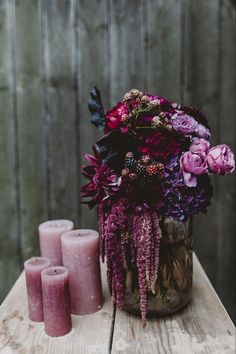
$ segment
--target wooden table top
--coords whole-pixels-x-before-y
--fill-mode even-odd
[[[139,319],[120,310],[114,311],[110,302],[110,297],[106,285],[104,265],[102,269],[104,296],[104,304],[101,310],[94,314],[85,316],[73,316],[73,329],[67,336],[56,338],[51,338],[45,334],[43,323],[31,322],[28,318],[28,314],[25,281],[25,276],[23,272],[0,307],[0,354],[7,354],[109,354],[151,354],[160,353],[189,354],[193,353],[202,354],[208,353],[227,354],[235,353],[235,328],[199,262],[194,254],[194,269],[193,292],[191,303],[182,311],[174,315],[163,318],[148,320],[147,327],[143,330]]]

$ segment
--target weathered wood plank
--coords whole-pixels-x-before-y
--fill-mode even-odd
[[[147,0],[147,39],[146,43],[147,47],[147,84],[149,92],[158,94],[178,102],[181,100],[181,73],[182,45],[181,27],[182,23],[182,2],[179,0],[171,0],[167,1],[159,0]]]
[[[129,315],[122,311],[117,311],[115,322],[112,352],[113,354],[124,353],[134,354],[165,353],[181,354],[204,353],[235,353],[235,328],[202,268],[195,255],[194,260],[194,269],[193,292],[192,299],[189,305],[181,312],[164,318],[148,320],[146,329],[141,328],[141,320],[137,317]]]
[[[19,239],[19,220],[18,216],[19,200],[19,195],[17,191],[18,181],[17,131],[15,103],[15,86],[14,59],[13,55],[14,51],[14,41],[13,12],[12,3],[6,0],[0,2],[0,96],[0,226],[0,286],[0,303],[3,298],[19,273],[19,260],[20,256]]]
[[[216,288],[218,293],[231,316],[233,320],[236,320],[235,297],[236,293],[234,277],[235,279],[235,253],[236,245],[235,241],[236,229],[236,220],[235,216],[236,204],[235,192],[236,184],[236,173],[218,179],[219,198],[217,202],[218,213],[217,224],[218,229],[217,244],[217,260],[218,266]],[[221,14],[219,28],[220,54],[220,76],[219,80],[220,94],[220,107],[218,119],[219,143],[227,143],[236,153],[236,102],[235,98],[236,80],[236,71],[235,67],[236,59],[236,52],[235,41],[236,19],[236,10],[232,1],[222,1]]]
[[[185,46],[183,49],[185,53],[184,68],[184,82],[183,99],[185,104],[198,107],[207,117],[212,130],[212,144],[219,143],[218,117],[219,109],[219,97],[220,92],[219,87],[219,52],[218,27],[220,9],[218,1],[207,1],[201,0],[197,1],[191,0],[185,2],[186,6],[185,11],[185,35]],[[218,197],[217,179],[213,175],[214,193],[212,203],[207,216],[199,215],[194,218],[194,245],[201,261],[215,287],[218,263],[217,265],[217,249],[216,242],[219,232],[216,221],[219,216],[216,205]]]
[[[108,354],[110,332],[112,321],[112,315],[113,311],[106,283],[104,266],[102,266],[103,291],[104,297],[104,304],[101,310],[93,314],[84,316],[72,316],[73,327],[71,332],[67,335],[62,337],[54,338],[47,336],[44,331],[44,327],[43,323],[39,323],[31,322],[28,318],[27,300],[26,295],[25,276],[23,272],[0,308],[0,353],[8,353],[29,354],[38,353],[42,354],[47,353],[54,354],[73,354],[77,353],[96,354]]]
[[[118,101],[122,100],[124,94],[132,88],[136,88],[143,90],[144,85],[142,72],[143,66],[143,58],[142,60],[144,44],[143,21],[143,3],[141,0],[135,1],[132,0],[128,1],[122,0],[120,1],[110,0],[110,49],[109,53],[110,57],[110,66],[111,70],[110,75],[111,103],[114,104]]]
[[[84,153],[92,152],[91,147],[95,143],[99,136],[97,129],[90,124],[90,116],[88,108],[89,93],[93,86],[97,85],[101,92],[105,110],[108,106],[109,99],[108,76],[108,64],[109,60],[108,55],[108,18],[107,14],[108,10],[106,0],[92,1],[79,0],[76,10],[77,14],[77,21],[76,28],[77,32],[76,43],[76,55],[78,74],[77,80],[78,86],[79,111],[78,134],[78,155],[80,155],[80,163],[84,162],[83,157]],[[87,206],[81,206],[79,220],[80,226],[90,228],[96,228],[97,224],[97,216],[95,210],[89,211]],[[80,185],[86,181],[80,175]]]
[[[46,195],[47,191],[46,184],[45,143],[43,119],[43,96],[42,63],[41,22],[41,1],[36,1],[26,0],[26,1],[15,1],[15,24],[16,42],[15,54],[16,68],[17,90],[17,115],[19,131],[20,181],[21,179],[21,215],[22,223],[21,238],[22,250],[24,258],[28,258],[34,254],[38,254],[38,248],[37,225],[43,220],[47,219],[47,200]]]
[[[53,218],[60,218],[60,217],[72,219],[76,224],[78,217],[78,191],[77,178],[76,126],[75,103],[75,94],[74,90],[75,80],[74,45],[74,0],[62,1],[43,1],[43,2],[43,44],[45,76],[45,98],[46,102],[45,109],[45,120],[48,149],[48,193],[50,208],[49,216]]]

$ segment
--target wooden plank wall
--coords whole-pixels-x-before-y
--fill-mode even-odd
[[[230,0],[117,0],[1,0],[0,5],[0,301],[4,297],[21,269],[23,260],[38,252],[37,224],[48,218],[69,218],[75,221],[76,226],[87,227],[96,227],[96,212],[91,213],[79,204],[79,189],[82,182],[79,165],[82,160],[82,154],[91,150],[91,145],[100,135],[89,123],[87,104],[89,90],[96,83],[103,93],[105,107],[109,107],[122,97],[125,92],[133,87],[159,94],[184,103],[198,106],[208,117],[212,130],[214,143],[228,143],[235,151],[235,3]],[[213,204],[207,216],[195,217],[195,250],[227,309],[233,318],[235,313],[235,284],[233,275],[235,271],[235,175],[214,179],[215,193]]]

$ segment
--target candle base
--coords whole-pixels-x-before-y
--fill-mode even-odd
[[[70,307],[69,294],[68,271],[65,267],[59,266],[55,267],[46,268],[42,273],[43,306],[44,314],[44,320],[45,330],[46,334],[52,337],[58,337],[63,336],[67,334],[71,331],[72,327],[71,314]]]

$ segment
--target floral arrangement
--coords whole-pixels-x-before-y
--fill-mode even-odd
[[[98,206],[99,224],[103,261],[106,257],[108,283],[114,304],[120,308],[124,307],[124,282],[125,266],[127,254],[138,270],[138,278],[140,298],[140,308],[143,326],[146,322],[147,291],[155,291],[154,286],[157,279],[160,254],[160,244],[162,236],[161,227],[161,221],[164,216],[182,221],[186,221],[189,217],[200,212],[206,213],[211,201],[213,190],[210,180],[210,174],[223,175],[234,171],[235,166],[234,155],[228,146],[223,144],[211,147],[209,141],[211,134],[206,117],[201,112],[194,108],[179,105],[161,97],[144,93],[134,89],[124,95],[123,100],[105,114],[99,90],[95,87],[91,92],[91,99],[88,104],[91,112],[91,122],[105,134],[93,147],[94,155],[85,155],[88,164],[83,167],[83,174],[90,182],[81,188],[81,199],[91,208]]]

